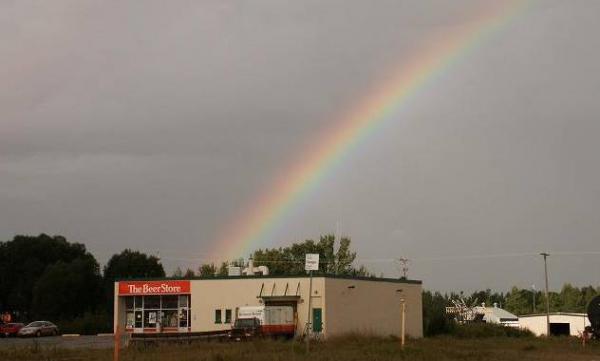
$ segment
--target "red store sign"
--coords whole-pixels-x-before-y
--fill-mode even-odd
[[[176,280],[178,281],[119,281],[119,295],[151,295],[174,294],[190,294],[190,281]]]

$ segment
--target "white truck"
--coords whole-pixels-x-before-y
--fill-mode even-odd
[[[293,307],[289,306],[244,306],[237,309],[236,319],[228,336],[235,340],[240,340],[248,338],[260,336],[275,337],[284,337],[291,338],[295,335],[296,322]]]

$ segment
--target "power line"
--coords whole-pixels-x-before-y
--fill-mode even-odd
[[[410,262],[424,262],[435,261],[460,260],[502,258],[536,256],[540,254],[534,252],[526,252],[522,253],[487,254],[485,254],[450,256],[428,257],[420,258],[411,258]],[[600,255],[600,251],[582,251],[578,252],[552,252],[553,256],[575,256]],[[386,263],[399,262],[399,260],[406,258],[356,258],[354,261],[375,263],[379,262]],[[174,257],[161,255],[159,259],[173,260],[206,261],[215,261],[214,259],[197,257]],[[304,259],[293,260],[260,258],[260,262],[285,263],[303,263]],[[233,259],[234,261],[238,259]]]

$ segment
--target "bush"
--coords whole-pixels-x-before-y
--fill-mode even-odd
[[[109,314],[105,312],[100,312],[96,313],[85,313],[83,316],[68,320],[61,320],[56,322],[57,325],[61,333],[73,333],[85,335],[94,335],[100,333],[112,332],[113,320]]]
[[[475,338],[498,337],[534,337],[533,333],[528,330],[487,323],[472,323],[470,324],[460,325],[456,324],[451,328],[449,333],[454,336],[460,338]]]

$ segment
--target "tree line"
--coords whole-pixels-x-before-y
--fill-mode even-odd
[[[138,251],[127,249],[113,255],[102,269],[95,258],[83,244],[68,242],[65,237],[42,234],[36,236],[17,235],[10,241],[0,242],[0,312],[11,312],[18,320],[27,321],[45,319],[57,322],[64,332],[90,333],[109,331],[112,327],[112,317],[115,280],[127,278],[161,278],[167,276],[159,258]],[[333,235],[323,235],[318,241],[308,240],[279,248],[255,250],[251,255],[255,266],[268,265],[270,275],[304,275],[304,258],[306,253],[318,253],[320,257],[320,273],[364,277],[378,277],[361,265],[356,265],[356,252],[352,251],[351,238],[342,238],[338,241]],[[462,298],[467,304],[476,303],[496,304],[518,315],[532,313],[534,309],[533,299],[535,294],[535,311],[544,312],[545,299],[542,292],[513,287],[509,292],[500,293],[489,290],[475,292],[469,295],[458,293],[443,294],[430,291],[423,291],[423,318],[425,335],[432,335],[446,332],[450,326],[444,311],[451,299]],[[600,293],[600,289],[589,286],[580,288],[567,284],[558,292],[550,292],[550,311],[573,312],[584,312],[586,305],[593,296]],[[202,277],[227,277],[229,265],[243,266],[243,260],[234,260],[229,262],[200,264],[196,269],[176,269],[172,276],[181,278]]]
[[[255,250],[250,256],[255,266],[267,266],[269,270],[269,275],[279,276],[284,275],[299,275],[307,273],[304,269],[306,253],[314,253],[319,254],[320,270],[315,274],[330,274],[350,276],[375,277],[375,275],[369,272],[363,265],[355,266],[357,254],[351,250],[351,238],[343,237],[337,242],[334,235],[321,235],[318,241],[307,240],[285,247]],[[188,268],[185,272],[178,267],[172,275],[176,277],[191,277],[195,276],[206,277],[228,276],[228,265],[243,266],[245,260],[235,260],[223,263],[218,266],[213,263],[201,264],[197,273]]]
[[[0,313],[9,312],[18,320],[29,321],[36,319],[54,320],[65,331],[88,333],[107,331],[112,328],[112,313],[114,305],[114,280],[129,278],[161,278],[166,276],[163,266],[156,256],[128,249],[113,255],[102,269],[93,255],[80,243],[70,243],[64,236],[41,234],[37,236],[17,235],[11,241],[0,242]],[[252,254],[256,266],[267,265],[272,275],[296,275],[304,273],[304,253],[320,253],[323,273],[369,275],[364,267],[354,268],[356,253],[351,251],[351,241],[347,238],[341,239],[336,250],[334,235],[321,236],[320,241],[307,240],[285,248],[258,250]],[[171,276],[184,278],[228,276],[228,265],[244,266],[243,260],[235,260],[217,265],[213,263],[200,264],[197,270],[187,269],[184,273],[179,267]]]
[[[10,312],[17,321],[28,321],[39,319],[53,320],[62,326],[62,330],[85,333],[103,332],[112,329],[112,314],[115,279],[133,277],[165,277],[165,272],[161,263],[156,257],[127,249],[112,256],[101,272],[98,262],[82,243],[69,243],[65,237],[42,234],[36,236],[17,235],[10,241],[0,242],[0,312]]]
[[[493,292],[489,289],[474,292],[470,294],[458,293],[444,293],[428,291],[423,291],[423,308],[424,334],[433,335],[449,332],[452,326],[451,320],[446,316],[445,307],[451,305],[451,300],[463,299],[468,306],[485,304],[490,307],[496,305],[518,316],[536,313],[546,313],[546,299],[543,291],[513,287],[507,292]],[[577,287],[567,283],[558,291],[549,291],[549,312],[562,312],[585,313],[588,304],[595,296],[600,294],[600,287],[587,286]]]

